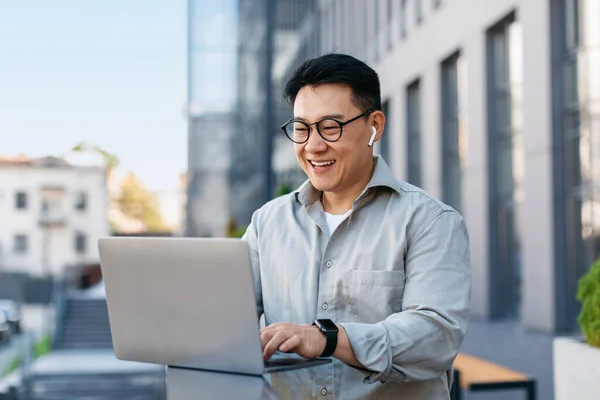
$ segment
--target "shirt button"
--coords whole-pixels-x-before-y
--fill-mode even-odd
[[[327,261],[326,264],[327,268],[331,268],[332,267],[332,263],[331,261]]]
[[[329,309],[328,308],[328,304],[327,303],[323,303],[322,305],[322,309],[325,310]]]
[[[327,388],[323,388],[321,391],[321,393],[324,397],[325,396],[329,393],[328,392]]]

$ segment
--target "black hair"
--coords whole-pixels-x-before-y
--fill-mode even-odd
[[[381,110],[381,101],[380,82],[377,73],[365,63],[349,55],[341,54],[327,54],[322,56],[304,61],[292,74],[284,89],[284,96],[289,104],[293,106],[298,93],[304,86],[311,86],[315,87],[321,84],[331,83],[344,84],[350,87],[355,105],[364,111],[371,110]]]

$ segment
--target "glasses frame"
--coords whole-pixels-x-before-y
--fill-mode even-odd
[[[287,138],[294,143],[299,144],[303,144],[309,141],[312,131],[312,125],[315,125],[317,131],[321,138],[326,141],[331,143],[339,141],[341,139],[343,132],[343,127],[355,121],[376,111],[377,109],[373,108],[364,112],[357,116],[346,121],[340,121],[334,118],[324,118],[316,122],[309,124],[303,121],[297,120],[292,117],[284,124],[280,127],[283,131]],[[300,142],[292,139],[288,134],[286,127],[291,123],[300,123],[307,127],[308,131],[307,135],[306,140]],[[334,140],[327,139],[320,131],[319,126],[323,121],[333,121],[337,123],[340,128],[340,132],[338,137]]]

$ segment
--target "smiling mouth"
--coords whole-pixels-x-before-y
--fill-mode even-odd
[[[324,168],[332,165],[336,163],[335,162],[334,160],[319,162],[311,160],[309,161],[312,166],[316,168]]]

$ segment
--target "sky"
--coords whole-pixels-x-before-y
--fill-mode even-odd
[[[63,154],[81,141],[87,141],[117,155],[121,161],[121,168],[133,171],[152,190],[164,190],[176,187],[178,174],[187,170],[187,125],[185,117],[186,89],[187,32],[186,0],[51,0],[0,0],[0,155],[15,156],[21,153],[32,157]]]

